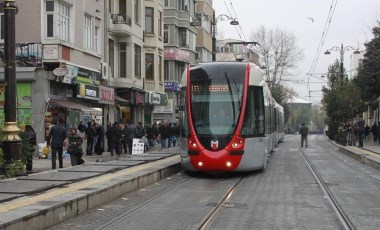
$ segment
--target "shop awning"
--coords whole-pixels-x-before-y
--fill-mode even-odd
[[[129,104],[129,101],[120,97],[121,96],[115,95],[115,100],[116,100],[122,103],[123,104]]]
[[[51,99],[50,102],[52,104],[54,104],[61,107],[69,108],[75,110],[86,112],[96,111],[98,110],[88,107],[84,106],[80,104],[70,101],[61,100],[55,99]]]

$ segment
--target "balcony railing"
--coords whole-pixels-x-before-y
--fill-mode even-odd
[[[42,67],[42,47],[41,43],[16,43],[15,51],[16,53],[16,67]],[[4,44],[0,44],[0,67],[4,67],[6,65],[4,62]]]
[[[131,17],[125,14],[112,14],[111,17],[113,24],[126,24],[131,25]]]

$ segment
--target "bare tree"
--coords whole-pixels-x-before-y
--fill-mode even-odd
[[[260,60],[265,66],[267,80],[270,82],[270,85],[280,84],[282,82],[288,77],[292,75],[292,70],[295,70],[297,67],[297,63],[302,60],[303,56],[303,52],[297,45],[297,40],[294,34],[286,30],[281,29],[277,27],[274,29],[269,29],[262,25],[256,30],[251,34],[251,39],[259,44],[251,48],[260,55]]]

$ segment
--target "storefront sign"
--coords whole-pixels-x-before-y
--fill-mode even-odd
[[[46,60],[57,60],[59,58],[58,55],[58,45],[43,45],[43,59]]]
[[[136,104],[144,104],[145,103],[144,98],[144,94],[140,92],[136,92]]]
[[[168,99],[168,101],[167,106],[154,106],[153,112],[151,113],[172,113],[174,112],[173,107],[173,99]]]
[[[149,102],[150,103],[154,105],[160,105],[160,94],[155,93],[151,92],[149,92],[149,97],[150,95]]]
[[[99,88],[97,87],[92,86],[83,84],[78,84],[77,87],[77,97],[80,98],[84,98],[88,99],[97,100],[99,99]]]
[[[190,56],[189,51],[176,48],[165,48],[164,51],[164,58],[167,59],[176,60],[185,62],[189,62],[190,58]]]
[[[100,86],[99,89],[99,103],[106,104],[114,104],[115,100],[115,97],[114,88],[104,87],[106,86]]]
[[[164,87],[165,91],[170,91],[179,92],[180,90],[180,86],[178,81],[165,81],[164,83]]]

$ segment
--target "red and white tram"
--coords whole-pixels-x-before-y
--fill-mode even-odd
[[[263,77],[262,70],[256,65],[252,63],[234,62],[211,62],[189,66],[184,73],[181,82],[180,117],[180,150],[181,162],[185,169],[192,171],[252,171],[266,168],[268,156],[274,147],[283,139],[284,131],[284,114],[283,109],[273,98]]]

